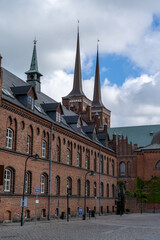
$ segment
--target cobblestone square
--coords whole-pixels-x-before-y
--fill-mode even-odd
[[[65,220],[55,220],[39,222],[36,223],[32,222],[26,222],[22,228],[19,223],[6,223],[0,225],[0,239],[3,240],[3,239],[8,240],[15,239],[19,240],[24,239],[35,239],[62,240],[62,239],[67,240],[91,240],[105,240],[103,239],[112,240],[160,240],[160,214],[145,214],[126,214],[122,216],[117,215],[99,216],[95,218],[88,219],[84,221],[80,219],[72,219],[68,222]]]

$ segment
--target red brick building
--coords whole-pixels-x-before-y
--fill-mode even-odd
[[[101,100],[99,70],[98,50],[97,53],[97,63],[95,81],[95,90],[93,102],[87,98],[82,91],[82,87],[80,59],[79,34],[78,33],[73,90],[68,96],[63,98],[63,106],[47,96],[41,91],[41,79],[42,75],[38,69],[36,46],[36,42],[34,42],[33,54],[29,71],[26,72],[27,77],[27,81],[22,80],[7,70],[2,67],[2,56],[0,59],[0,135],[0,221],[10,220],[17,221],[21,220],[21,203],[24,189],[24,194],[27,199],[27,203],[24,208],[25,218],[31,219],[35,218],[36,206],[35,199],[40,200],[37,204],[37,214],[38,218],[53,217],[58,213],[67,212],[67,188],[70,192],[68,210],[71,215],[78,215],[78,208],[82,208],[84,214],[85,193],[86,195],[86,210],[92,209],[102,213],[115,211],[115,191],[117,180],[117,164],[116,153],[108,145],[107,124],[110,125],[110,111],[104,107]],[[24,181],[24,176],[25,162],[27,162],[25,184]],[[39,160],[35,162],[34,158],[35,154],[39,154]],[[36,189],[40,189],[36,197]],[[94,171],[94,176],[91,176],[91,171]],[[86,190],[85,187],[85,179],[86,181]]]

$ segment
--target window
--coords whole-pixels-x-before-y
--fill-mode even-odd
[[[86,193],[85,191],[86,196],[88,196],[89,198],[90,194],[90,181],[88,179],[86,182]]]
[[[7,128],[6,137],[6,148],[11,149],[12,149],[13,133],[13,131],[9,128]]]
[[[103,173],[103,168],[104,170],[103,165],[103,156],[101,156],[101,173]]]
[[[67,163],[69,166],[70,162],[70,156],[71,158],[70,154],[70,151],[67,147]]]
[[[67,193],[69,189],[69,194],[72,195],[72,181],[71,177],[68,177],[67,180],[66,188],[67,186],[66,191]]]
[[[103,182],[101,182],[101,197],[105,196],[104,195],[104,191]]]
[[[77,167],[80,167],[80,155],[81,154],[77,153]]]
[[[114,160],[112,160],[112,175],[113,177],[115,173],[114,172]]]
[[[43,175],[41,175],[41,193],[45,193],[45,176]]]
[[[31,139],[30,136],[27,136],[27,154],[31,153],[30,152],[30,143]]]
[[[5,169],[4,180],[4,191],[6,192],[10,192],[11,188],[11,171],[7,169]]]
[[[120,177],[124,177],[125,175],[125,164],[126,163],[122,162],[120,164]]]
[[[77,195],[80,196],[81,196],[81,180],[79,178],[77,181]]]
[[[46,143],[43,139],[42,141],[42,157],[45,158],[46,156]]]
[[[59,136],[57,140],[56,151],[56,161],[59,162],[60,162],[60,158],[61,148],[61,144]]]
[[[94,183],[94,195],[96,198],[97,194],[97,185],[95,181]]]
[[[25,218],[28,219],[30,218],[30,212],[31,211],[27,210],[25,212]]]
[[[114,199],[115,191],[114,184],[112,184],[112,196]]]
[[[160,160],[159,160],[156,165],[156,169],[160,169]]]
[[[56,176],[56,195],[60,195],[60,177],[58,176]]]
[[[46,217],[46,210],[44,209],[42,209],[41,213],[41,217]]]
[[[34,107],[34,99],[30,96],[28,96],[28,108],[32,109],[33,111]]]
[[[109,199],[109,184],[107,184],[107,196]]]
[[[96,173],[97,169],[97,163],[96,154],[95,152],[94,165],[94,170]]]
[[[60,113],[58,112],[56,112],[56,122],[61,122],[61,120],[62,118]]]
[[[86,169],[90,169],[90,163],[89,150],[86,150],[86,154],[85,163],[85,167]]]
[[[107,173],[109,176],[109,158],[107,156]]]

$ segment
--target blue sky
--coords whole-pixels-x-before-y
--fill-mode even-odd
[[[132,1],[124,0],[80,0],[44,0],[20,0],[1,0],[0,17],[0,52],[3,57],[2,65],[11,72],[25,80],[26,78],[24,72],[29,69],[33,47],[33,41],[36,36],[37,40],[37,49],[39,70],[43,75],[41,80],[42,84],[42,91],[57,101],[61,101],[61,97],[65,96],[71,91],[73,84],[73,71],[75,62],[77,27],[77,19],[80,19],[80,44],[82,65],[83,89],[87,97],[92,100],[94,82],[97,39],[100,39],[99,48],[99,57],[100,63],[102,100],[104,105],[111,110],[111,126],[145,125],[146,124],[160,124],[160,108],[159,101],[160,79],[160,0],[136,0]]]

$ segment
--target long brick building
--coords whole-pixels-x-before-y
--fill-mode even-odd
[[[85,202],[87,212],[94,209],[97,212],[115,212],[115,192],[117,181],[117,161],[115,151],[108,146],[108,139],[107,128],[110,124],[110,112],[103,104],[101,98],[99,68],[99,57],[97,48],[97,63],[95,77],[95,85],[93,101],[89,100],[84,94],[82,88],[79,36],[78,31],[73,90],[65,97],[63,97],[63,105],[50,98],[41,91],[41,80],[42,74],[38,71],[38,66],[36,48],[36,41],[34,41],[34,45],[30,68],[26,73],[27,79],[28,80],[24,81],[2,67],[2,56],[0,59],[0,152],[0,221],[10,220],[17,221],[21,220],[21,205],[24,187],[25,206],[24,211],[25,218],[34,219],[36,212],[36,205],[35,200],[39,200],[37,204],[37,218],[54,217],[58,214],[58,208],[60,215],[67,212],[67,207],[70,215],[78,215],[78,208],[82,208],[84,214]],[[27,162],[25,184],[24,183],[24,176],[25,162]],[[69,189],[69,205],[67,206],[67,189]],[[40,155],[38,161],[33,158],[36,154]]]

